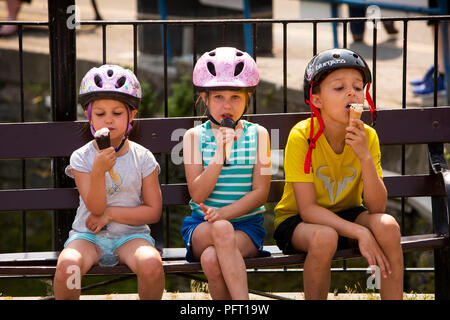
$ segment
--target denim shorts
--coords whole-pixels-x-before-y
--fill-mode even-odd
[[[152,246],[155,246],[155,240],[150,235],[142,233],[137,233],[139,234],[134,234],[128,235],[115,239],[114,240],[114,252],[119,247],[129,241],[134,239],[138,239],[138,238],[147,240]],[[79,239],[83,239],[91,242],[97,245],[96,240],[96,234],[94,233],[89,233],[79,232],[71,235],[67,240],[64,245],[65,248],[71,241]]]
[[[281,222],[275,231],[273,236],[279,249],[285,254],[293,254],[297,252],[293,247],[291,242],[292,236],[297,225],[303,222],[299,214],[290,217]],[[359,215],[363,212],[367,210],[364,206],[357,207],[334,213],[344,219],[353,223]],[[344,249],[349,247],[348,238],[339,235],[338,242],[338,249]]]
[[[263,225],[264,221],[264,217],[260,214],[252,216],[247,219],[234,222],[231,222],[235,230],[239,230],[245,232],[257,247],[259,252],[259,256],[270,256],[270,252],[263,250],[263,243],[266,232]],[[200,223],[208,223],[203,216],[195,212],[193,212],[191,216],[186,217],[183,221],[181,228],[181,231],[184,244],[187,250],[186,255],[186,260],[190,262],[196,261],[193,255],[192,246],[192,236],[195,229]]]

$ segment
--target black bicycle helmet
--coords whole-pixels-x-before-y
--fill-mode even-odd
[[[372,99],[369,92],[372,78],[368,65],[362,57],[354,51],[347,49],[338,48],[323,51],[314,56],[308,64],[305,70],[303,90],[305,102],[310,105],[311,111],[311,115],[310,136],[308,140],[309,146],[304,165],[304,172],[309,174],[310,170],[312,153],[316,146],[316,142],[324,130],[324,124],[319,111],[311,101],[311,95],[315,86],[319,84],[330,72],[343,68],[353,68],[361,71],[363,78],[363,83],[366,88],[366,92],[365,97],[368,102],[370,109],[372,121],[372,126],[374,126],[376,121],[376,110]],[[318,119],[319,125],[318,131],[314,136],[314,115]]]
[[[363,80],[364,86],[370,82],[371,82],[371,73],[368,65],[362,57],[352,50],[346,49],[338,49],[332,49],[326,50],[314,56],[308,64],[305,70],[304,81],[304,93],[305,101],[310,100],[310,93],[311,83],[320,84],[322,77],[335,70],[343,68],[354,68],[360,70],[363,76]]]

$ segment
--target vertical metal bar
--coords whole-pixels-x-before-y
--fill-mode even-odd
[[[193,27],[193,68],[195,67],[197,60],[197,24],[194,24]],[[197,116],[196,101],[196,92],[194,86],[193,89],[193,96],[194,100],[193,102],[194,116]]]
[[[226,46],[226,32],[227,24],[225,23],[223,24],[222,37],[222,45],[225,46]]]
[[[198,31],[197,28],[197,24],[194,24],[193,27],[193,67],[194,67],[197,61],[197,53],[198,49],[197,48],[197,35]]]
[[[332,22],[333,43],[333,45],[334,48],[338,48],[339,46],[337,34],[337,24],[336,22]],[[331,0],[331,17],[334,18],[338,17],[338,4],[333,0]]]
[[[24,90],[23,69],[23,25],[19,24],[21,25],[18,25],[18,38],[19,52],[19,56],[20,86],[20,120],[21,122],[25,122],[24,109]]]
[[[160,15],[160,19],[163,20],[167,20],[167,13],[166,0],[159,0],[158,3],[158,7]],[[170,62],[171,58],[171,54],[170,43],[168,35],[163,32],[163,36],[164,38],[163,42],[168,42],[166,43],[167,49],[167,57]]]
[[[317,53],[317,22],[313,22],[313,55],[314,57]]]
[[[406,91],[407,67],[406,69],[407,63],[407,41],[408,21],[404,19],[403,26],[403,49],[402,72],[402,109],[406,109]],[[401,174],[404,175],[406,174],[406,146],[403,144],[401,147]],[[403,196],[401,199],[401,231],[403,235],[405,231],[405,204],[406,200]]]
[[[372,92],[372,97],[375,107],[376,105],[376,88],[377,80],[376,76],[377,52],[377,28],[378,28],[376,19],[374,19],[373,22],[374,26],[373,31],[373,44],[372,46],[373,58],[372,75],[373,73]]]
[[[24,97],[24,91],[23,68],[23,25],[19,24],[18,27],[19,63],[20,79],[20,121],[25,122]],[[27,222],[26,211],[22,211],[22,251],[26,253],[27,243]],[[21,185],[22,189],[26,189],[26,160],[22,158],[21,163],[22,173],[22,183]]]
[[[137,75],[138,71],[137,58],[137,29],[138,25],[134,23],[133,26],[133,69],[135,74]]]
[[[433,84],[434,88],[433,95],[433,106],[436,107],[438,103],[437,89],[438,79],[438,71],[439,67],[438,62],[438,53],[439,47],[438,49],[439,35],[439,25],[438,21],[435,21],[434,28],[434,75]]]
[[[254,49],[252,53],[252,56],[256,62],[257,55],[256,51],[257,33],[257,25],[258,24],[254,23],[252,25],[252,48]]]
[[[165,22],[163,25],[163,40],[164,64],[164,115],[167,119],[168,115],[168,78],[167,74],[168,60],[167,35],[168,31],[168,26]],[[166,233],[165,238],[166,242],[166,246],[168,246],[170,242],[170,232],[169,234],[170,226],[170,221],[169,216],[170,214],[168,206],[165,206],[166,220]],[[165,183],[168,184],[169,182],[169,158],[167,154],[164,155],[165,165]]]
[[[287,114],[287,23],[283,21],[283,112]]]
[[[106,64],[106,26],[108,25],[104,24],[102,26],[102,44],[103,64]]]
[[[168,90],[167,85],[168,77],[167,73],[168,59],[167,53],[168,55],[167,46],[167,27],[168,27],[166,23],[164,23],[163,26],[163,40],[164,38],[163,45],[163,57],[164,77],[164,116],[168,118]]]
[[[75,0],[60,0],[58,1],[48,1],[49,41],[51,67],[50,65],[51,81],[51,97],[52,115],[53,121],[72,121],[76,120],[76,108],[77,104],[76,97],[76,57],[75,28],[69,28],[66,23],[69,18],[67,11],[67,7],[75,5]],[[54,227],[53,240],[54,250],[62,250],[64,243],[68,236],[75,214],[74,210],[55,210],[54,217]],[[72,180],[66,177],[64,170],[68,163],[69,158],[58,158],[53,160],[52,170],[54,186],[59,188],[75,186]]]
[[[256,63],[257,58],[256,47],[257,30],[257,26],[256,23],[253,23],[252,26],[252,46],[253,50],[252,51],[252,55]],[[256,94],[257,90],[256,88],[253,94],[252,93],[253,109],[253,113],[256,114],[257,114],[257,96]]]
[[[345,21],[343,23],[343,48],[347,48],[347,34],[348,36],[347,27],[348,23],[349,22]]]
[[[252,32],[251,29],[252,25],[248,23],[244,24],[244,35],[245,49],[248,54],[252,56],[253,56],[253,52],[255,49],[251,40],[251,36]],[[248,0],[243,0],[243,4],[244,6],[243,11],[244,19],[250,19],[250,1]],[[254,23],[253,26],[254,28]]]
[[[442,44],[443,44],[443,48],[440,50],[443,50],[444,64],[444,69],[445,75],[446,75],[444,79],[446,83],[447,103],[447,105],[450,105],[450,46],[448,41],[447,41],[449,37],[449,25],[450,21],[448,20],[442,20],[441,22],[442,28],[441,33],[442,31],[442,37],[444,40]],[[447,12],[449,12],[450,8],[447,8]]]
[[[407,73],[407,58],[408,40],[407,42],[408,36],[408,20],[404,20],[403,23],[403,50],[402,71],[402,108],[405,109],[406,107],[406,93],[407,87],[406,89]]]

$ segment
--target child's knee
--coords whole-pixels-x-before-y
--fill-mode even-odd
[[[213,241],[215,246],[228,245],[229,245],[235,242],[235,234],[233,226],[229,221],[224,220],[220,220],[215,222],[214,222],[212,226],[212,235]]]
[[[202,267],[202,268],[206,274],[210,277],[217,277],[221,276],[221,270],[216,251],[214,247],[215,246],[211,246],[207,248],[206,248],[201,255],[200,260]]]
[[[395,219],[395,218],[390,215],[386,214],[377,214],[370,217],[369,223],[369,227],[376,238],[378,242],[383,242],[388,241],[394,243],[400,243],[401,235],[400,229],[399,225]]]
[[[81,255],[71,254],[67,254],[59,257],[56,268],[55,275],[55,281],[65,281],[75,273],[81,274],[82,259]]]
[[[137,275],[142,277],[149,278],[158,278],[165,273],[164,272],[161,256],[157,253],[152,251],[138,257],[137,262]]]
[[[337,232],[333,228],[325,226],[318,226],[312,233],[312,234],[308,248],[308,253],[313,253],[311,254],[317,255],[331,257],[333,256],[337,248],[338,240],[339,237]]]

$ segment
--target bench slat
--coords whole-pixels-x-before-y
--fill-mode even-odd
[[[56,268],[56,263],[59,252],[38,252],[34,253],[20,253],[0,254],[0,275],[53,275]],[[278,267],[302,264],[306,258],[306,254],[302,253],[290,255],[285,255],[275,246],[272,245],[263,247],[272,253],[272,257],[250,258],[244,259],[248,269],[271,267]],[[163,261],[165,273],[188,272],[197,272],[201,271],[201,266],[199,262],[188,262],[184,259],[185,253],[185,248],[165,248],[163,251]],[[443,247],[449,245],[449,239],[448,235],[427,234],[423,235],[407,236],[402,237],[402,245],[403,251],[407,251],[419,249],[426,250]],[[101,267],[97,265],[92,267],[88,274],[132,274],[131,270],[125,265],[120,265],[113,267]],[[357,247],[341,250],[336,252],[334,259],[353,258],[361,256]]]
[[[80,147],[92,138],[85,129],[86,121],[78,121],[76,122],[50,122],[6,123],[0,124],[0,159],[67,157],[76,149]],[[376,128],[381,144],[415,144],[437,142],[449,142],[450,132],[450,107],[437,107],[435,108],[422,108],[379,110]],[[132,132],[129,138],[148,148],[154,153],[170,153],[175,145],[179,144],[185,131],[194,126],[194,122],[203,119],[199,117],[184,117],[182,118],[165,118],[137,119]],[[248,120],[262,125],[268,129],[278,129],[279,137],[278,148],[284,148],[291,128],[298,122],[309,117],[309,113],[285,113],[280,114],[270,114],[248,115]],[[361,118],[369,124],[370,114],[366,110]],[[409,129],[414,125],[414,130]]]
[[[75,188],[54,188],[48,189],[0,190],[0,211],[40,210],[65,209],[76,209],[79,202],[78,193]],[[384,180],[390,198],[403,196],[407,197],[424,196],[445,196],[445,186],[441,175],[410,175],[408,176],[395,176],[385,177]],[[189,192],[186,184],[161,184],[163,198],[164,205],[187,205],[190,199]],[[267,202],[277,202],[281,198],[284,186],[284,182],[279,180],[273,180],[271,183],[270,193]]]

